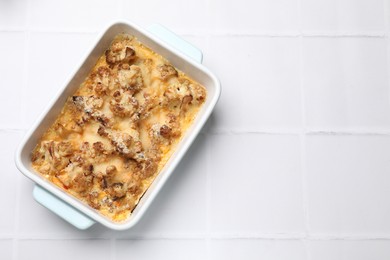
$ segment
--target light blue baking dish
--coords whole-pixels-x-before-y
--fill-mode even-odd
[[[145,30],[128,21],[119,21],[113,23],[102,32],[88,54],[84,57],[83,61],[42,113],[28,132],[16,151],[15,162],[18,169],[26,176],[36,183],[33,193],[35,200],[53,212],[79,229],[86,229],[97,222],[112,229],[123,230],[133,227],[141,218],[188,149],[204,125],[218,101],[221,91],[220,83],[215,75],[202,65],[202,52],[161,25],[155,24]],[[142,198],[131,215],[126,221],[118,223],[107,218],[95,210],[62,190],[36,173],[31,166],[30,157],[31,152],[44,132],[53,122],[61,110],[68,96],[72,95],[83,81],[100,56],[109,45],[115,35],[124,32],[133,34],[143,43],[166,58],[175,66],[206,87],[208,94],[205,103],[194,122],[183,138],[172,156]]]

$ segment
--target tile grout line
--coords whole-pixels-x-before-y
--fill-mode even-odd
[[[24,47],[23,70],[23,79],[21,89],[21,94],[20,115],[21,125],[24,126],[25,122],[25,116],[24,112],[26,108],[23,101],[26,96],[25,91],[27,87],[28,81],[27,77],[28,73],[29,61],[29,50],[31,35],[30,28],[31,0],[27,0],[26,14],[25,21],[25,28],[24,32],[25,38]],[[14,225],[15,233],[13,248],[13,259],[17,260],[19,256],[18,251],[19,237],[20,227],[20,223],[21,215],[20,217],[21,199],[21,175],[18,175],[18,179],[16,189],[16,194],[15,217],[15,221]]]
[[[390,23],[390,19],[388,18],[389,12],[388,14],[388,10],[390,7],[388,4],[388,1],[384,0],[383,0],[384,10],[384,17],[385,29],[385,33],[386,53],[386,58],[387,72],[387,76],[388,84],[387,82],[388,88],[388,97],[390,101],[390,44],[389,35],[390,27],[389,29]]]
[[[211,172],[211,155],[212,155],[210,142],[207,141],[208,136],[205,132],[204,137],[206,140],[206,149],[207,154],[206,159],[206,181],[205,179],[206,185],[206,234],[205,238],[206,248],[206,259],[211,259],[211,178],[210,174]],[[215,25],[214,21],[210,21],[211,25],[208,29],[208,33],[205,33],[207,49],[210,49],[211,40],[209,35],[215,32]],[[207,0],[207,10],[209,17],[212,12],[212,4],[211,0]],[[202,53],[203,55],[203,50]]]
[[[211,155],[212,155],[210,142],[206,139],[210,136],[206,133],[203,133],[203,136],[206,140],[206,154],[207,152],[206,161],[206,236],[204,237],[206,245],[206,259],[211,259],[211,180],[210,176],[211,170]],[[207,32],[205,32],[203,37],[206,37],[206,43],[207,49],[211,49],[210,48],[211,35],[215,33],[215,25],[214,19],[209,21],[211,25],[207,30]],[[211,0],[207,0],[207,7],[208,17],[212,17],[212,12],[213,12],[212,8],[213,8]],[[178,35],[186,36],[182,34]],[[201,50],[201,51],[203,55],[203,50]]]
[[[230,34],[228,33],[213,33],[208,35],[211,37],[230,37],[234,38],[239,37],[237,38],[243,37],[275,38],[302,38],[300,37],[307,38],[384,38],[386,34],[385,32],[368,32],[364,33],[354,32],[341,32],[343,33],[335,32],[322,32],[300,33],[274,32],[264,32],[262,33],[245,34],[237,33]],[[202,34],[190,34],[182,33],[179,35],[188,36],[193,36],[195,37],[204,35]]]
[[[116,245],[117,239],[114,237],[113,236],[110,240],[110,258],[111,260],[115,260],[116,258]],[[90,240],[92,239],[87,239]]]
[[[274,233],[270,234],[258,233],[251,234],[245,233],[239,233],[235,234],[211,234],[209,237],[210,241],[215,240],[260,240],[271,241],[275,240],[296,241],[336,241],[386,241],[390,242],[390,235],[385,235],[381,234],[359,235],[349,234],[351,235],[325,234],[315,234],[306,236],[304,233],[300,234],[287,233],[285,234]],[[207,236],[200,234],[196,236],[174,236],[170,235],[166,236],[144,236],[125,238],[120,238],[100,237],[98,238],[94,236],[88,237],[77,237],[71,236],[67,237],[47,236],[48,235],[40,236],[19,236],[18,240],[21,241],[39,240],[46,241],[46,240],[55,241],[94,240],[102,240],[111,242],[113,241],[132,240],[137,241],[166,240],[177,240],[204,241]],[[11,234],[0,237],[0,240],[12,240],[12,234]]]
[[[206,247],[206,259],[211,259],[211,182],[210,178],[211,168],[211,145],[209,141],[208,142],[209,137],[207,133],[204,133],[204,137],[206,140],[206,149],[207,154],[206,159],[206,212],[206,235],[205,239]],[[207,28],[207,33],[205,33],[206,41],[206,49],[210,49],[211,40],[209,35],[215,32],[215,26],[214,19],[209,20],[211,26]],[[210,15],[213,11],[213,8],[211,0],[207,0],[207,8],[208,18]],[[210,114],[209,121],[211,117]],[[203,56],[203,49],[202,54]],[[203,59],[202,62],[203,64]]]
[[[207,142],[207,135],[205,136],[207,144],[206,171],[206,235],[205,239],[206,243],[206,252],[207,258],[205,259],[210,259],[211,251],[211,182],[210,178],[211,168],[211,154],[212,154],[211,150],[211,146],[209,142]]]
[[[29,54],[29,41],[30,37],[29,30],[30,12],[31,4],[30,0],[27,0],[26,4],[25,17],[25,24],[21,27],[19,32],[22,32],[24,36],[23,55],[22,75],[21,94],[21,98],[19,106],[20,111],[19,112],[19,125],[23,127],[24,129],[24,124],[25,120],[24,116],[25,106],[23,101],[25,96],[25,90],[27,87],[28,58]],[[21,130],[14,127],[9,128],[3,127],[4,128],[0,128],[0,132],[1,130],[16,131]],[[12,32],[12,30],[9,31]]]
[[[390,136],[390,130],[378,130],[374,131],[366,130],[349,130],[351,131],[330,129],[326,130],[311,130],[306,127],[304,131],[305,135],[335,136]],[[208,135],[245,135],[249,134],[258,135],[301,135],[303,130],[289,130],[279,129],[281,130],[273,129],[262,129],[260,130],[249,130],[245,131],[241,130],[210,130],[204,133]]]
[[[31,0],[28,0],[27,5],[26,23],[25,36],[24,52],[23,69],[23,83],[21,89],[21,96],[22,94],[21,103],[21,124],[25,129],[25,125],[24,125],[26,121],[25,114],[26,107],[23,101],[24,101],[26,97],[25,90],[27,89],[28,79],[28,69],[30,64],[29,61],[30,54],[29,53],[29,49],[31,37],[31,33],[29,25],[30,18]]]
[[[287,234],[273,233],[268,234],[260,233],[249,234],[247,233],[237,233],[235,234],[211,234],[209,237],[210,241],[213,240],[264,240],[268,241],[277,240],[285,240],[300,241],[304,240],[311,241],[332,241],[336,240],[351,241],[390,241],[390,235],[376,234],[367,234],[363,235],[347,234],[342,235],[336,234],[318,234],[308,235],[297,233],[285,233]],[[37,236],[33,236],[29,235],[25,236],[19,236],[18,239],[23,241],[32,240],[49,240],[58,241],[62,240],[66,241],[71,240],[102,240],[109,241],[134,240],[138,241],[159,240],[191,240],[204,241],[207,237],[201,233],[195,236],[174,236],[170,235],[166,236],[141,236],[137,237],[112,239],[109,237],[100,237],[98,238],[94,236],[87,237],[83,236],[77,237],[71,236],[67,237],[47,236],[49,235]],[[0,236],[0,240],[12,240],[12,234]]]
[[[39,28],[29,27],[29,31],[32,33],[36,33],[57,34],[94,34],[99,32],[99,29],[76,28],[65,28],[57,30],[49,28]],[[26,28],[14,28],[16,29],[8,28],[0,28],[0,33],[22,33],[26,31]]]
[[[307,260],[311,259],[308,236],[309,238],[309,215],[308,190],[306,162],[307,161],[306,154],[306,106],[305,102],[304,81],[304,49],[303,22],[302,18],[303,10],[303,5],[302,0],[298,0],[298,6],[299,20],[301,32],[301,36],[299,38],[299,83],[300,87],[301,111],[301,122],[300,145],[300,153],[301,175],[302,201],[302,205],[304,225],[304,229],[305,235],[302,241],[304,247],[306,258]]]
[[[15,208],[14,212],[15,210],[14,236],[13,241],[14,239],[13,252],[13,257],[15,260],[18,259],[18,248],[19,238],[20,226],[19,228],[20,220],[20,213],[21,187],[21,175],[19,174],[17,178],[16,193],[15,197],[16,196],[15,200],[16,200]]]
[[[21,92],[21,101],[19,106],[20,112],[19,110],[19,115],[20,125],[24,128],[25,121],[24,112],[26,108],[23,101],[24,101],[25,95],[25,91],[27,87],[28,62],[29,50],[29,44],[30,34],[27,29],[24,32],[24,51],[23,56],[24,54],[23,63],[22,79]],[[11,128],[15,131],[17,129]]]
[[[384,32],[357,32],[353,31],[337,32],[303,32],[299,33],[295,32],[267,32],[267,31],[260,33],[216,33],[214,32],[210,33],[209,31],[202,33],[197,33],[193,34],[180,32],[178,30],[177,34],[181,36],[206,37],[253,37],[276,38],[298,38],[302,37],[315,38],[359,38],[385,38],[387,33],[386,31]],[[74,28],[64,28],[59,30],[55,30],[48,28],[42,28],[32,27],[29,28],[30,32],[35,33],[60,34],[94,34],[98,33],[102,29]],[[11,33],[13,32],[17,33],[27,31],[23,28],[0,28],[0,32],[7,32]],[[123,13],[122,8],[118,8],[117,12],[121,17]]]

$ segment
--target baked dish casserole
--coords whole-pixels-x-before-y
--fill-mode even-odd
[[[121,34],[116,36],[110,46],[100,58],[85,80],[74,94],[68,98],[60,114],[42,137],[32,152],[31,159],[33,168],[45,178],[114,221],[119,222],[127,219],[144,193],[167,162],[181,138],[193,121],[206,98],[205,88],[171,65],[167,60],[144,45],[133,36],[126,34]]]

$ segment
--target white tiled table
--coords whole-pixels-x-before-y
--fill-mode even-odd
[[[152,1],[0,0],[0,161],[2,166],[0,188],[1,205],[0,216],[0,259],[54,259],[118,259],[327,259],[390,260],[390,0],[248,0]],[[98,225],[86,231],[79,231],[33,201],[31,194],[33,184],[16,170],[13,161],[13,152],[21,137],[74,68],[102,28],[110,21],[119,18],[130,19],[144,26],[159,21],[204,51],[204,64],[218,75],[223,85],[221,100],[203,132],[141,222],[132,230],[115,232]]]

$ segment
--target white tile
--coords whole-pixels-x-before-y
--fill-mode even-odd
[[[162,235],[187,237],[202,236],[206,231],[206,178],[208,154],[207,143],[207,139],[201,135],[196,140],[184,158],[161,191],[144,216],[144,218],[132,229],[128,231],[112,234],[116,237],[154,237]]]
[[[0,57],[6,61],[0,63],[0,69],[1,73],[0,82],[1,89],[0,100],[0,118],[3,118],[0,122],[0,127],[5,128],[21,128],[21,91],[23,82],[24,72],[25,37],[24,33],[0,32],[0,41],[2,45],[0,49]],[[0,25],[1,23],[1,13],[0,15]],[[1,9],[1,5],[2,1],[0,3],[0,11]],[[12,1],[4,1],[8,2]]]
[[[318,32],[322,33],[349,32],[358,33],[383,32],[385,27],[384,24],[384,1],[380,0],[319,0],[315,1],[307,0],[302,0],[302,16],[303,30],[309,33],[312,32],[316,33]]]
[[[0,240],[0,250],[2,259],[12,259],[13,251],[13,241],[11,240]]]
[[[211,194],[211,229],[213,233],[222,234],[255,235],[269,233],[273,234],[280,233],[294,234],[303,232],[303,218],[300,157],[299,137],[290,135],[266,135],[250,134],[248,135],[218,135],[210,137],[211,153],[211,164],[209,173]]]
[[[38,33],[31,33],[29,52],[28,85],[23,94],[23,111],[25,127],[29,127],[37,118],[52,99],[68,78],[75,70],[87,52],[92,46],[93,40],[97,37],[93,34],[60,34]]]
[[[303,76],[307,122],[309,126],[321,128],[333,127],[340,128],[354,128],[358,127],[373,128],[390,126],[390,109],[385,39],[379,38],[305,38],[303,44],[304,56],[304,72]]]
[[[110,259],[110,240],[20,240],[18,243],[18,260],[44,259],[69,260],[69,259],[76,260],[93,259],[100,260],[98,259],[105,260]]]
[[[254,259],[291,260],[302,260],[306,259],[304,247],[302,241],[266,240],[245,240],[233,239],[231,240],[217,240],[211,241],[211,259],[215,260],[224,259],[222,260],[244,259],[249,260]]]
[[[385,260],[390,259],[390,241],[379,240],[365,241],[349,241],[340,240],[336,241],[313,241],[309,242],[309,249],[310,255],[312,260],[327,260],[331,259],[336,260],[347,260],[345,259],[363,260],[367,259],[374,260]]]
[[[159,259],[167,259],[176,260],[186,259],[190,260],[192,259],[196,260],[201,259],[206,259],[206,245],[205,241],[201,240],[190,240],[184,239],[186,240],[116,240],[116,260],[122,260],[129,259],[129,255],[133,259],[137,259],[150,260],[158,258]]]
[[[11,29],[15,28],[20,29],[20,27],[24,27],[26,24],[26,19],[27,1],[25,0],[10,1],[4,0],[6,1],[0,1],[0,28],[5,29]],[[4,43],[3,39],[1,42]]]
[[[210,23],[213,15],[210,11],[208,0],[191,1],[169,0],[164,1],[152,0],[150,1],[140,1],[136,2],[132,1],[123,1],[123,6],[121,12],[121,16],[126,19],[138,24],[145,28],[154,23],[159,23],[177,33],[192,34],[201,34],[210,31]]]
[[[19,142],[21,136],[19,132],[5,131],[0,131],[0,160],[2,167],[2,173],[1,171],[2,180],[0,183],[0,195],[3,199],[2,200],[2,208],[0,216],[0,233],[4,235],[13,234],[15,230],[15,206],[17,202],[15,198],[16,198],[16,190],[18,178],[20,174],[16,168],[14,164],[14,152]]]
[[[217,129],[242,130],[257,130],[267,128],[275,128],[298,127],[301,123],[299,65],[299,39],[293,38],[233,37],[216,37],[210,39],[210,46],[208,62],[208,66],[221,79],[222,89],[221,98],[215,112],[216,125]]]
[[[238,1],[230,1],[216,0],[211,2],[211,9],[213,14],[215,29],[215,33],[242,34],[252,34],[277,33],[293,33],[299,31],[299,14],[298,1],[294,0],[266,0],[254,1],[250,0]]]
[[[63,30],[78,31],[86,31],[84,30],[93,31],[101,31],[113,20],[118,19],[119,9],[119,0],[106,1],[102,1],[84,0],[86,1],[68,0],[53,1],[47,0],[36,0],[31,4],[30,17],[30,26],[35,29],[42,30],[54,30],[59,31]]]
[[[374,236],[379,235],[388,235],[390,231],[390,205],[388,201],[390,194],[389,184],[390,180],[390,162],[389,158],[390,150],[390,136],[334,136],[307,136],[307,165],[309,212],[309,224],[311,233],[317,234]]]

